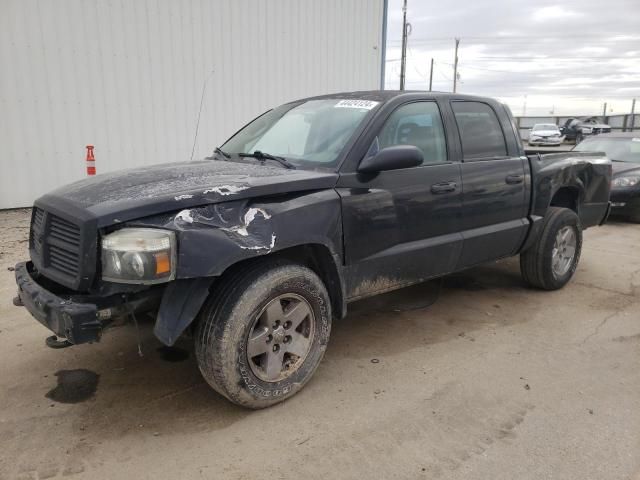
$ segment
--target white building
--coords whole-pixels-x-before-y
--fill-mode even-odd
[[[136,166],[190,159],[203,87],[206,82],[194,159],[204,157],[247,121],[271,107],[296,98],[340,91],[382,88],[383,80],[386,0],[15,0],[0,0],[0,209],[27,206],[36,198],[54,188],[85,177],[85,145],[93,144],[98,173]]]

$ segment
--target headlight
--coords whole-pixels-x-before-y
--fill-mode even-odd
[[[640,176],[629,176],[627,177],[619,177],[614,179],[612,183],[614,187],[631,187],[637,185],[640,181]]]
[[[176,259],[176,244],[174,232],[160,229],[144,228],[124,228],[102,237],[102,276],[103,280],[120,283],[151,284],[166,282],[175,279]]]

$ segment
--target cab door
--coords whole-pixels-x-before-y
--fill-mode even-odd
[[[500,115],[507,115],[488,103],[477,101],[451,101],[451,106],[459,132],[463,189],[462,194],[462,232],[464,243],[457,269],[508,256],[516,253],[523,240],[529,225],[527,218],[528,200],[525,187],[527,179],[526,159],[507,145],[505,132],[513,137],[513,131],[508,129],[508,118],[501,122]]]
[[[342,199],[343,227],[347,285],[347,298],[353,300],[425,280],[451,271],[455,268],[462,246],[462,237],[460,233],[460,217],[462,202],[460,162],[450,160],[442,118],[437,102],[425,100],[402,104],[393,110],[379,127],[368,137],[369,147],[368,155],[374,154],[380,149],[395,145],[414,145],[422,151],[424,158],[423,164],[417,167],[363,174],[357,172],[341,174],[337,189]]]

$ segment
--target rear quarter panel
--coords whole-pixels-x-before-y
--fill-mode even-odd
[[[611,185],[611,163],[604,153],[580,152],[561,153],[533,156],[529,157],[532,173],[532,217],[544,217],[547,210],[555,194],[562,188],[568,187],[578,194],[577,209],[583,228],[600,224],[606,213],[608,205]]]

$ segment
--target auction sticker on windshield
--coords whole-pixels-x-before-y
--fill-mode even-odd
[[[340,100],[333,108],[350,108],[365,109],[370,110],[380,103],[376,101],[364,100]]]

